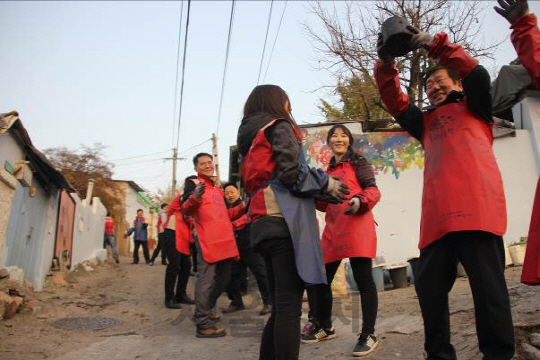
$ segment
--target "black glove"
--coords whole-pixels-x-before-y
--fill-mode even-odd
[[[527,0],[497,0],[501,8],[497,7],[494,7],[495,11],[508,20],[511,25],[515,23],[517,20],[526,15],[529,14],[529,10]]]
[[[201,198],[205,191],[205,183],[201,183],[195,188],[194,192],[194,196],[196,200],[202,199]]]
[[[423,49],[429,50],[433,42],[433,36],[432,36],[426,32],[416,28],[408,24],[407,29],[414,34],[411,39],[409,43],[410,50],[415,50],[421,48],[425,48]]]
[[[332,177],[328,177],[328,183],[324,192],[339,203],[344,202],[342,201],[346,200],[346,195],[349,194],[348,186],[347,185]]]
[[[384,47],[383,44],[382,34],[380,33],[378,34],[377,45],[377,52],[379,59],[384,65],[388,65],[390,64],[394,61],[394,57],[387,52]]]

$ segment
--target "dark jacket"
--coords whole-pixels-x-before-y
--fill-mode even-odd
[[[146,223],[144,218],[142,218],[136,217],[133,223],[133,225],[129,230],[128,228],[127,234],[128,236],[134,233],[134,240],[137,241],[147,241],[147,231],[148,223]]]

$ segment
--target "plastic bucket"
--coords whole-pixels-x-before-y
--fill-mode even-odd
[[[513,264],[517,266],[522,265],[523,265],[525,256],[526,249],[526,245],[520,245],[522,244],[518,245],[513,245],[509,246],[509,250],[512,260]]]
[[[407,260],[411,269],[412,275],[410,281],[412,283],[414,283],[416,278],[417,278],[418,259],[417,257],[414,257]]]
[[[373,277],[376,287],[377,291],[380,292],[384,291],[384,283],[383,268],[380,266],[376,266],[372,268],[372,273]]]
[[[398,288],[403,288],[408,286],[407,277],[407,267],[408,266],[405,265],[401,266],[395,267],[387,269],[389,270],[389,271],[393,286],[393,288],[397,289]]]
[[[395,57],[403,56],[410,51],[409,43],[413,34],[407,29],[408,23],[404,18],[398,16],[394,16],[382,22],[381,31],[384,49],[391,55]]]

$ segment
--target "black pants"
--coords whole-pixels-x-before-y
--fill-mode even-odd
[[[186,289],[189,278],[191,265],[190,255],[181,254],[176,248],[175,231],[166,228],[162,234],[163,249],[167,256],[168,263],[165,274],[165,300],[178,300],[186,293]],[[175,289],[175,283],[176,285],[176,292]]]
[[[423,316],[425,336],[425,348],[429,360],[456,359],[455,351],[450,341],[450,327],[448,294],[452,288],[456,278],[458,260],[461,262],[468,276],[475,308],[476,327],[480,350],[484,355],[483,360],[501,360],[512,359],[514,352],[514,334],[508,293],[504,276],[505,255],[502,237],[482,231],[461,231],[448,234],[421,250],[419,259],[415,286]]]
[[[259,360],[297,360],[299,356],[300,338],[300,322],[304,284],[297,271],[293,246],[291,238],[278,238],[261,241],[258,248],[265,261],[273,307],[271,315],[266,324],[262,335]]]
[[[374,334],[378,307],[378,296],[372,273],[372,259],[363,257],[350,258],[350,262],[354,278],[358,286],[360,292],[362,312],[362,334]],[[311,297],[310,306],[310,311],[318,319],[321,326],[327,328],[332,326],[331,318],[332,314],[333,298],[330,284],[331,284],[342,260],[326,264],[326,269],[328,285],[318,285],[310,287],[308,297]],[[315,296],[313,296],[313,290],[315,290]],[[313,304],[315,309],[311,310]]]
[[[193,272],[195,272],[196,273],[198,268],[197,263],[198,265],[198,259],[197,261],[198,256],[197,245],[196,247],[195,243],[190,243],[190,249],[192,260]]]
[[[142,247],[145,260],[146,264],[150,262],[149,252],[147,244],[147,241],[135,240],[134,241],[133,262],[138,264],[139,260],[139,247]]]
[[[157,247],[155,248],[151,257],[151,262],[154,262],[157,257],[161,251],[161,260],[162,264],[165,264],[167,258],[166,251],[163,244],[163,232],[158,234],[158,240]]]
[[[246,269],[249,267],[256,279],[263,303],[264,305],[271,304],[266,271],[263,257],[258,253],[250,250],[240,254],[240,261],[232,263],[231,280],[226,289],[229,298],[234,306],[242,306],[243,302],[241,293],[242,287],[242,279],[244,276]]]

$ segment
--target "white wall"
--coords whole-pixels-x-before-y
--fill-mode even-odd
[[[106,215],[106,210],[99,198],[94,197],[90,206],[86,205],[86,200],[81,200],[77,194],[71,194],[76,204],[75,219],[73,234],[72,261],[72,265],[71,270],[75,269],[76,265],[85,261],[98,257],[103,260],[106,256],[106,252],[103,248],[104,223]]]

